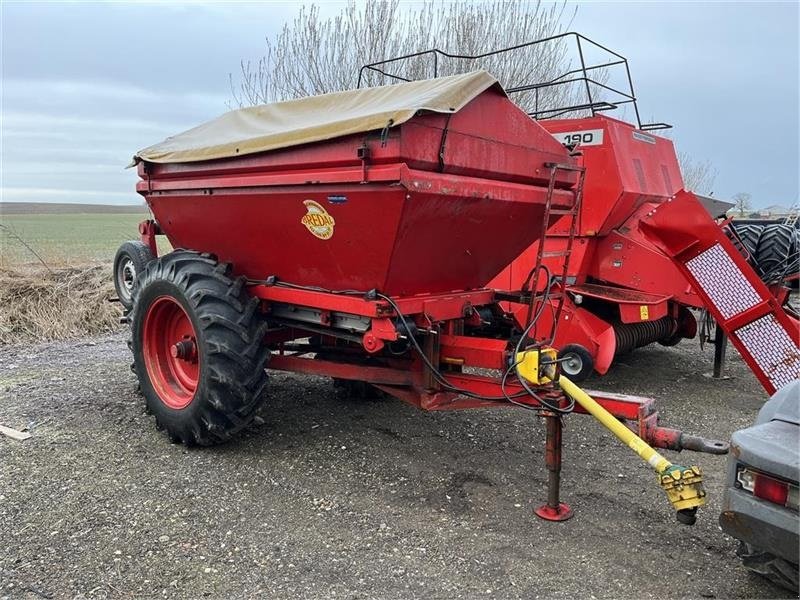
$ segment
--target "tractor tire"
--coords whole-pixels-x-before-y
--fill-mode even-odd
[[[594,369],[594,361],[591,355],[587,349],[581,345],[577,344],[569,344],[561,349],[558,353],[560,371],[570,379],[575,382],[580,382],[586,380],[592,373]]]
[[[755,224],[750,224],[738,225],[734,222],[732,225],[735,233],[753,261],[755,263],[759,240],[764,226]]]
[[[799,566],[784,559],[740,541],[736,552],[745,568],[766,578],[778,585],[797,593],[799,581]]]
[[[130,319],[132,336],[130,345],[134,356],[134,364],[148,411],[154,415],[158,429],[165,429],[171,442],[206,446],[224,442],[249,425],[264,401],[267,382],[266,368],[270,353],[263,340],[267,326],[259,311],[259,301],[246,293],[244,277],[231,279],[230,265],[219,263],[211,255],[182,250],[177,250],[149,263],[139,278],[134,291],[134,308]]]
[[[113,264],[114,285],[118,299],[125,309],[130,310],[133,305],[133,291],[137,279],[144,271],[147,264],[155,258],[149,247],[140,241],[132,240],[123,243],[116,252]]]
[[[783,224],[774,224],[764,227],[759,243],[756,258],[758,269],[763,279],[769,283],[775,283],[797,272],[800,265],[798,261],[798,238],[796,228]]]

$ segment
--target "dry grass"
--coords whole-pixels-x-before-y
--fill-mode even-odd
[[[108,302],[108,298],[115,296],[110,265],[100,264],[80,267],[53,268],[49,271],[43,268],[23,267],[0,269],[0,345],[14,343],[48,340],[64,339],[112,331],[119,328],[120,305]]]

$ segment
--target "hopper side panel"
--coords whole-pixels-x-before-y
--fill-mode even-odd
[[[199,192],[178,192],[148,197],[148,201],[159,223],[173,246],[215,253],[221,260],[233,263],[235,272],[258,280],[274,274],[284,281],[333,289],[366,290],[385,287],[386,274],[405,195],[398,185],[332,186],[296,186],[280,188],[231,190],[210,195]],[[318,220],[324,225],[314,233],[303,222],[305,216],[318,209],[305,203],[310,200],[322,207],[333,220],[332,234],[325,240],[324,217]],[[313,227],[314,220],[305,219]]]

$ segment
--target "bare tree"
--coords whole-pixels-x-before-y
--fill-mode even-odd
[[[678,159],[684,182],[685,189],[704,195],[709,195],[713,193],[713,187],[718,173],[709,160],[696,161],[685,152],[678,152]]]
[[[323,18],[317,6],[301,7],[296,16],[274,39],[266,39],[266,54],[256,62],[242,61],[239,76],[230,76],[233,103],[241,107],[355,88],[361,65],[437,47],[450,53],[474,54],[544,38],[563,32],[575,12],[567,10],[566,3],[547,4],[537,1],[510,2],[498,0],[476,3],[427,0],[420,4],[405,4],[397,0],[378,0],[357,4],[351,1],[335,17]],[[569,71],[572,60],[562,39],[479,60],[450,59],[438,61],[437,75],[442,76],[485,68],[506,86],[549,81]],[[390,71],[408,79],[420,79],[434,76],[434,61],[430,55],[392,63]],[[539,106],[551,106],[555,100],[564,106],[586,89],[560,85],[540,91]],[[362,84],[377,85],[397,82],[370,71]],[[535,92],[525,92],[513,97],[522,107],[531,106]],[[593,76],[602,82],[603,70],[596,70]]]
[[[739,216],[744,217],[751,209],[751,194],[744,192],[740,192],[735,194],[732,199],[734,203],[734,209],[739,212]]]

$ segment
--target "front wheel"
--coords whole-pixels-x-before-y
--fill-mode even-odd
[[[249,424],[262,404],[267,381],[266,368],[270,350],[262,343],[267,325],[258,312],[259,302],[244,290],[244,278],[231,279],[230,265],[218,263],[212,256],[179,249],[149,263],[137,282],[131,319],[134,366],[148,410],[155,416],[157,427],[166,430],[171,440],[189,445],[209,445],[225,441]]]
[[[149,247],[140,241],[132,240],[123,243],[116,252],[113,264],[113,273],[115,290],[120,303],[129,311],[133,305],[133,290],[138,277],[143,273],[147,264],[155,258]]]

